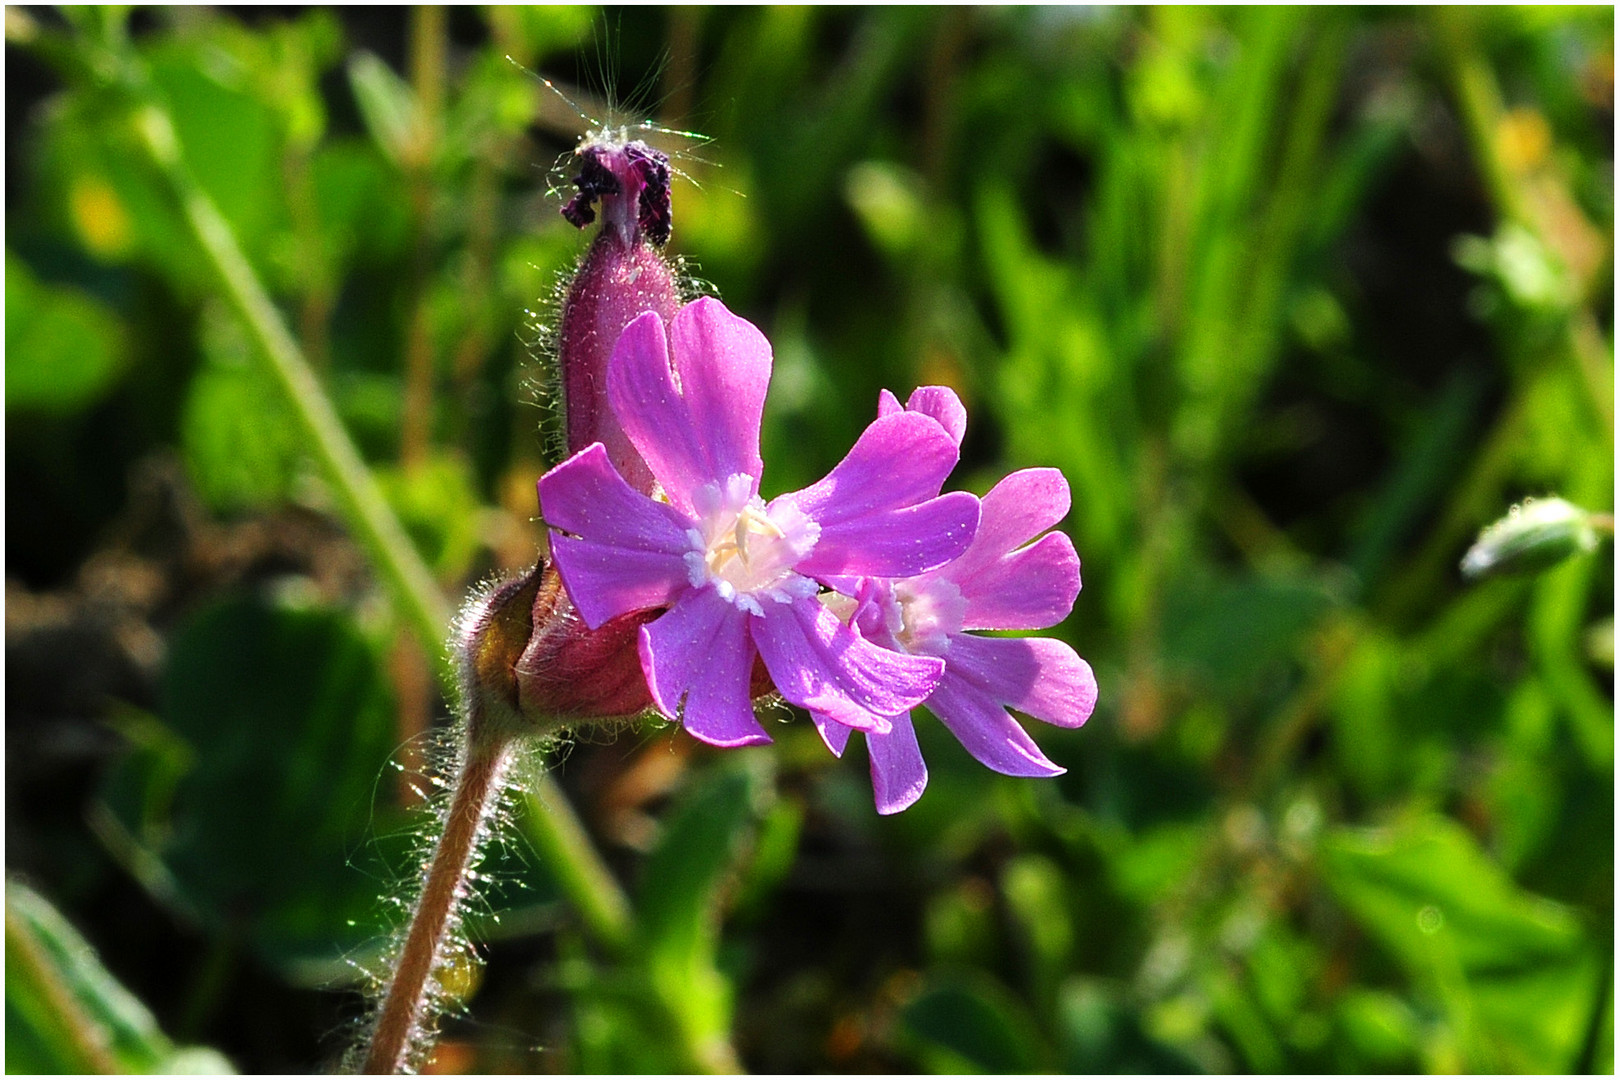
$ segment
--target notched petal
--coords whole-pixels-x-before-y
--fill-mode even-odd
[[[756,327],[725,309],[718,301],[705,297],[684,306],[667,327],[654,315],[635,320],[626,329],[613,353],[607,389],[614,411],[634,445],[675,505],[690,513],[692,494],[697,488],[741,473],[752,478],[756,486],[762,470],[759,449],[760,424],[772,363],[770,345]]]

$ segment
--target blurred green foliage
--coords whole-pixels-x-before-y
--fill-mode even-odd
[[[562,899],[577,868],[519,818],[485,862],[471,928],[490,961],[458,982],[439,1067],[483,1071],[1612,1071],[1613,1061],[1613,547],[1528,575],[1466,584],[1455,567],[1480,529],[1527,495],[1610,511],[1613,487],[1613,17],[1609,9],[965,8],[144,10],[7,8],[7,1067],[25,1071],[222,1069],[214,1045],[245,1071],[308,1070],[336,1060],[421,851],[420,801],[434,774],[424,728],[446,711],[398,606],[352,541],[264,357],[142,137],[153,105],[171,120],[184,167],[223,216],[418,550],[449,595],[535,556],[534,480],[552,457],[539,348],[556,284],[586,243],[556,214],[582,118],[519,65],[558,81],[594,121],[612,104],[713,140],[652,136],[679,155],[673,253],[773,341],[777,364],[765,427],[766,487],[787,491],[824,474],[873,415],[878,389],[946,382],[969,403],[971,426],[956,484],[981,492],[1011,468],[1055,464],[1069,479],[1087,587],[1062,634],[1097,667],[1102,702],[1085,730],[1034,732],[1065,777],[1039,783],[988,774],[931,721],[918,725],[932,778],[921,803],[891,820],[874,815],[860,752],[832,761],[800,717],[768,749],[715,753],[672,731],[581,735],[560,775],[631,899],[623,913],[581,920]]]
[[[178,1048],[161,1032],[152,1014],[101,966],[92,948],[50,904],[22,882],[6,880],[6,1070],[10,1073],[121,1073],[216,1074],[233,1072],[231,1064],[216,1052],[196,1047]]]

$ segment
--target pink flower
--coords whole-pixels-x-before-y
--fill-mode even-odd
[[[850,597],[834,605],[865,640],[911,656],[942,658],[945,672],[924,703],[976,759],[995,771],[1014,776],[1052,777],[1065,771],[1048,760],[1008,711],[1009,707],[1060,727],[1079,727],[1088,719],[1096,703],[1097,687],[1091,667],[1068,645],[1056,639],[981,637],[967,631],[1045,629],[1067,617],[1080,590],[1079,560],[1067,535],[1048,531],[1070,508],[1069,485],[1057,469],[1025,469],[1006,477],[982,499],[979,528],[970,546],[950,563],[915,576],[872,576],[833,583]],[[851,725],[839,717],[812,709],[812,717],[833,754],[841,756],[853,729],[866,732],[877,811],[890,815],[915,803],[927,784],[927,772],[911,722],[905,713],[889,714],[888,725]],[[965,431],[966,413],[954,392],[927,386],[914,392],[905,411],[886,390],[880,400],[879,417],[926,414],[934,417],[958,445]]]
[[[613,413],[660,488],[662,500],[637,492],[615,471],[602,444],[592,444],[552,470],[538,483],[543,516],[553,531],[552,555],[581,617],[592,629],[629,612],[668,607],[639,631],[639,655],[655,705],[699,739],[724,747],[771,741],[754,716],[749,686],[757,654],[783,698],[849,728],[881,736],[891,721],[932,694],[947,664],[935,656],[892,651],[856,633],[818,599],[819,582],[847,577],[908,578],[941,566],[969,549],[978,519],[978,501],[966,493],[938,494],[957,457],[957,442],[932,417],[894,410],[869,426],[843,461],[820,483],[765,503],[760,496],[759,430],[771,367],[771,347],[757,329],[710,298],[684,306],[668,325],[654,312],[630,322],[613,352],[606,385]]]

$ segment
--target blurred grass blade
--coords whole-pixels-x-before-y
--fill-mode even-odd
[[[421,124],[420,108],[409,85],[392,71],[381,59],[369,52],[360,51],[348,63],[349,80],[362,116],[376,143],[397,166],[403,164],[408,157]]]
[[[705,1071],[734,1072],[739,1067],[729,1041],[733,988],[715,965],[725,887],[754,815],[757,787],[751,774],[734,766],[711,775],[689,794],[671,816],[661,843],[649,858],[638,904],[645,962],[675,1024],[683,1034],[694,1063]]]
[[[104,969],[92,948],[45,899],[18,881],[6,880],[6,1072],[11,1073],[233,1073],[230,1062],[213,1050],[198,1047],[176,1048],[160,1030],[150,1011]]]

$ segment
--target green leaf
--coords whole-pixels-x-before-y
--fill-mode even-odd
[[[561,973],[571,992],[577,1058],[569,1067],[582,1072],[736,1072],[737,1066],[730,1040],[733,989],[716,964],[721,915],[762,795],[746,754],[721,763],[684,793],[665,825],[661,841],[644,866],[638,907],[640,942],[631,951],[628,964],[602,971],[582,955],[565,958]]]
[[[200,493],[215,509],[232,510],[275,502],[289,491],[301,453],[281,394],[266,371],[247,354],[250,347],[233,319],[215,311],[204,322],[203,347],[209,361],[191,381],[181,419],[181,442],[189,472]]]
[[[497,39],[506,42],[520,61],[531,64],[532,59],[562,48],[575,47],[589,40],[596,16],[594,10],[585,6],[563,5],[498,5],[485,9],[484,13],[497,32]]]
[[[234,1071],[230,1063],[215,1050],[197,1047],[177,1049],[162,1032],[150,1012],[102,966],[93,949],[48,901],[20,882],[6,880],[6,1072],[11,1073],[218,1073]]]
[[[74,413],[101,399],[123,373],[126,357],[126,341],[122,323],[110,309],[81,289],[39,283],[26,263],[8,250],[6,254],[6,349],[5,382],[6,409],[32,410],[50,413]]]
[[[1012,859],[1002,873],[1002,892],[1035,968],[1043,979],[1043,989],[1053,987],[1066,965],[1074,943],[1074,929],[1069,903],[1072,890],[1057,864],[1044,856],[1029,854]]]
[[[1043,1056],[1037,1030],[1026,1009],[995,981],[973,970],[937,977],[933,984],[903,1010],[902,1020],[927,1068],[936,1072],[1028,1073],[1040,1069]]]
[[[738,912],[757,916],[765,912],[776,890],[791,872],[799,852],[799,844],[805,813],[803,805],[795,800],[779,800],[773,805],[761,821],[752,852],[739,885],[736,906]]]
[[[1344,1048],[1355,1057],[1344,1065],[1344,1071],[1374,1071],[1415,1072],[1418,1059],[1419,1023],[1411,1007],[1400,998],[1388,992],[1351,988],[1337,1001],[1336,1018]]]
[[[1146,1034],[1124,988],[1097,980],[1075,977],[1061,988],[1058,1001],[1058,1027],[1063,1049],[1063,1071],[1075,1074],[1191,1073],[1199,1071],[1196,1061]]]
[[[872,241],[889,256],[900,259],[912,254],[923,235],[928,210],[924,201],[924,185],[920,177],[890,163],[867,160],[854,165],[846,175],[844,186],[846,200],[860,219]]]
[[[1121,893],[1140,903],[1148,903],[1171,892],[1193,872],[1201,849],[1208,844],[1208,825],[1200,822],[1187,823],[1168,823],[1144,830],[1116,853],[1110,861],[1114,884]]]
[[[277,119],[271,108],[248,93],[247,74],[238,61],[205,45],[171,39],[158,50],[151,63],[152,78],[162,92],[189,170],[231,225],[239,243],[254,261],[261,263],[273,233],[284,226],[286,219],[286,184],[282,171]],[[208,49],[206,58],[197,54]]]
[[[646,863],[638,905],[645,963],[663,1001],[681,1003],[671,1019],[685,1031],[686,1044],[697,1052],[729,1036],[733,990],[716,965],[721,915],[731,877],[755,816],[761,789],[745,763],[715,770],[700,781],[671,813],[661,842]]]
[[[396,166],[410,158],[420,125],[420,107],[410,86],[379,58],[370,52],[360,51],[347,64],[350,83],[363,119],[375,142]]]
[[[981,877],[969,876],[952,888],[940,888],[928,899],[923,918],[924,935],[930,959],[937,963],[986,966],[994,962],[999,952],[1000,936],[994,894]]]
[[[643,931],[652,953],[673,958],[697,959],[718,921],[722,879],[735,860],[757,796],[751,774],[734,768],[717,770],[692,789],[670,817],[661,843],[647,861],[639,903]]]
[[[376,897],[391,871],[378,865],[378,844],[410,842],[390,828],[397,820],[381,802],[379,777],[396,743],[391,697],[374,652],[346,616],[334,612],[273,607],[252,598],[218,602],[187,621],[173,640],[160,709],[168,732],[114,769],[104,790],[111,811],[135,842],[153,847],[180,898],[218,932],[244,933],[263,958],[293,971],[302,963],[325,963],[379,930]],[[177,782],[175,753],[191,764]]]
[[[1481,378],[1461,375],[1454,377],[1411,420],[1411,432],[1404,440],[1394,467],[1370,500],[1365,515],[1357,522],[1347,562],[1359,582],[1378,582],[1402,541],[1409,537],[1415,524],[1445,495],[1447,485],[1460,470],[1479,421],[1483,391]]]
[[[350,258],[387,265],[404,256],[409,238],[410,213],[406,194],[395,173],[378,149],[358,137],[321,144],[310,162],[316,216],[326,256],[335,272],[346,270]]]
[[[106,95],[82,87],[64,94],[36,148],[40,208],[46,222],[60,222],[68,238],[100,262],[119,265],[137,258],[162,271],[179,293],[193,299],[209,286],[209,274],[174,202],[148,164],[124,108],[109,101]]]
[[[1323,871],[1329,887],[1360,924],[1402,966],[1419,989],[1440,999],[1474,1069],[1558,1072],[1574,1067],[1599,986],[1600,966],[1592,942],[1570,910],[1518,888],[1459,825],[1444,818],[1425,817],[1396,828],[1377,831],[1340,830],[1323,845]]]
[[[1251,685],[1268,666],[1292,656],[1302,635],[1337,602],[1334,593],[1325,583],[1307,578],[1259,577],[1228,579],[1201,577],[1186,581],[1169,590],[1164,620],[1164,655],[1172,661],[1204,676],[1218,687],[1233,693]]]
[[[438,453],[411,467],[380,470],[377,476],[383,490],[417,548],[440,577],[453,580],[465,576],[479,548],[480,503],[470,465],[463,457],[450,453]]]

